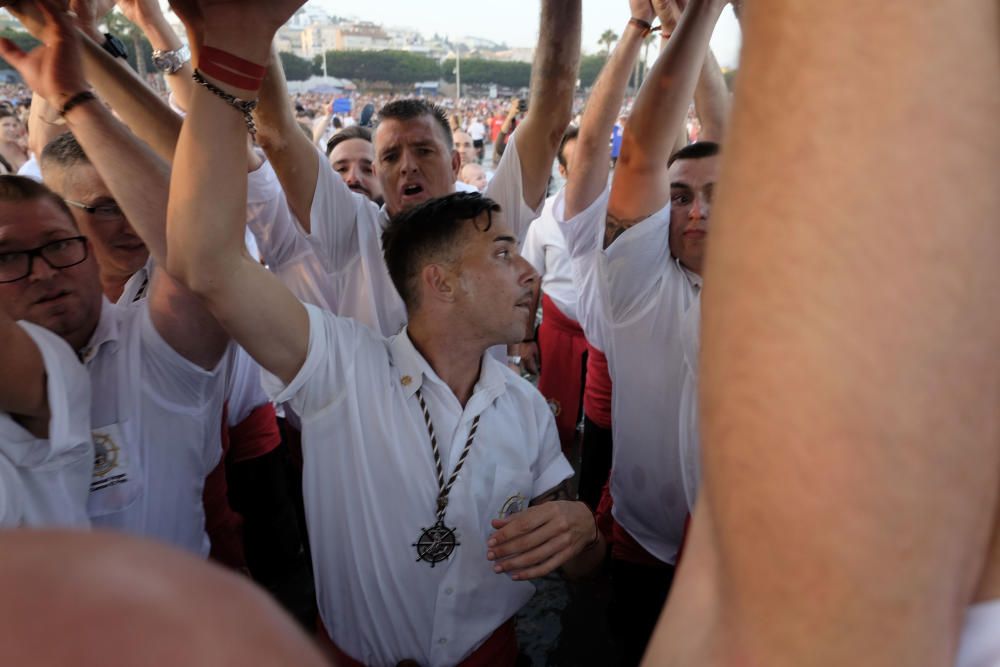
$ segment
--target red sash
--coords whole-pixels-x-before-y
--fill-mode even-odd
[[[518,649],[514,621],[512,617],[502,625],[482,644],[471,654],[459,664],[459,667],[515,667],[517,661]],[[321,647],[327,655],[332,657],[338,667],[366,667],[365,665],[349,656],[333,643],[325,629],[321,619],[317,619],[318,628],[317,637]]]
[[[547,400],[554,413],[562,447],[565,452],[574,444],[583,387],[583,356],[587,348],[587,343],[579,324],[563,314],[549,297],[542,294],[543,318],[538,334],[538,343],[541,367],[538,389]]]
[[[612,426],[611,406],[612,384],[605,355],[598,349],[588,344],[588,355],[586,380],[583,400],[584,412],[590,420],[602,428],[610,430]]]

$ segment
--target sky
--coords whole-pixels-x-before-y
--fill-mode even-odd
[[[506,43],[512,47],[532,47],[537,39],[540,0],[472,0],[376,0],[365,3],[349,3],[342,0],[309,0],[308,5],[319,6],[334,15],[370,21],[389,26],[412,28],[429,37],[435,33],[452,37],[473,36]],[[597,41],[603,32],[609,28],[620,35],[630,15],[627,0],[583,0],[583,49],[585,53],[594,53],[601,49]],[[736,67],[738,59],[739,27],[728,5],[713,35],[712,47],[721,65],[725,67]]]

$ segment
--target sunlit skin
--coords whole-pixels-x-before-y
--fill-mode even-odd
[[[149,251],[123,214],[107,217],[96,215],[74,206],[69,207],[79,228],[91,241],[101,272],[102,283],[113,300],[117,298],[124,283],[145,265],[149,256]],[[113,204],[115,200],[93,166],[86,164],[79,164],[66,168],[45,165],[43,173],[46,184],[63,198],[90,206]]]
[[[375,174],[374,167],[375,154],[373,143],[360,138],[343,140],[335,146],[329,157],[330,164],[334,171],[339,174],[350,189],[361,194],[374,201],[381,201],[383,194],[381,185]]]
[[[374,140],[376,159],[375,170],[381,184],[388,212],[393,215],[433,198],[453,193],[460,165],[460,155],[449,147],[444,131],[430,115],[423,116],[403,121],[391,118],[381,121],[375,133]]]
[[[678,160],[667,170],[671,185],[671,200],[669,242],[671,252],[686,268],[700,275],[702,271],[713,193],[719,171],[720,157],[716,155],[702,158]]]
[[[487,180],[486,173],[482,166],[474,163],[468,163],[463,165],[460,171],[460,178],[461,182],[475,187],[478,191],[483,192],[487,184]]]
[[[92,251],[84,262],[68,268],[54,269],[40,258],[35,258],[30,275],[18,281],[0,284],[0,305],[16,320],[26,320],[44,327],[63,337],[77,351],[84,347],[96,328],[100,316],[102,297],[97,264]],[[0,253],[14,252],[36,248],[52,241],[74,237],[82,235],[71,218],[52,201],[44,199],[21,201],[0,201]]]

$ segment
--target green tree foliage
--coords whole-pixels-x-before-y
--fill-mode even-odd
[[[287,80],[293,81],[304,81],[308,79],[315,73],[313,64],[307,60],[291,53],[282,52],[279,54]]]
[[[386,50],[387,51],[327,51],[327,73],[331,76],[366,82],[387,82],[393,84],[405,84],[426,81],[437,81],[441,75],[440,65],[436,60],[420,55],[407,52]],[[322,72],[322,56],[317,56],[314,60],[314,71]]]
[[[530,86],[531,70],[531,63],[497,61],[474,58],[467,59],[463,58],[461,62],[461,76],[463,84],[495,84],[512,88],[526,88]],[[441,76],[449,83],[455,83],[455,59],[448,59],[441,64]]]
[[[613,30],[609,29],[604,31],[597,43],[604,46],[604,57],[607,58],[610,54],[611,46],[620,38]]]
[[[598,76],[606,61],[606,57],[601,53],[596,55],[584,55],[581,59],[579,73],[580,84],[584,89],[593,86]]]

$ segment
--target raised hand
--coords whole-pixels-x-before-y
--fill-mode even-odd
[[[651,23],[656,15],[651,0],[629,0],[630,11],[632,18],[636,18]]]
[[[115,3],[128,20],[134,24],[140,26],[147,22],[151,19],[163,15],[158,0],[117,0]]]
[[[170,0],[170,5],[185,24],[189,33],[198,45],[208,43],[212,46],[237,54],[251,52],[258,55],[257,62],[266,61],[274,33],[304,4],[306,0]],[[259,53],[261,44],[265,45],[263,54]]]
[[[96,39],[100,34],[97,25],[104,19],[114,6],[114,0],[69,0],[69,9],[77,15],[76,24],[86,33]]]
[[[674,31],[687,4],[686,0],[652,0],[652,6],[662,26],[662,34],[667,37]]]
[[[40,17],[41,21],[38,37],[44,44],[26,53],[7,39],[0,40],[0,55],[16,69],[31,89],[55,107],[61,109],[67,100],[88,88],[83,72],[79,46],[79,36],[57,0],[35,0],[31,3],[21,2],[21,6],[33,4],[32,15]]]

